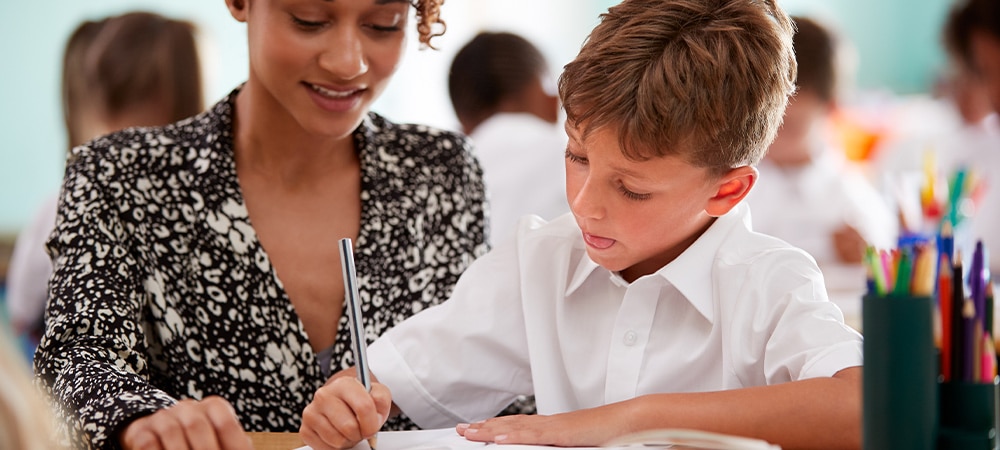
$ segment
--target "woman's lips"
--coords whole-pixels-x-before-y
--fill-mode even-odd
[[[309,83],[304,83],[307,87],[310,94],[314,101],[323,109],[334,112],[341,112],[350,110],[359,104],[364,89],[332,89]]]

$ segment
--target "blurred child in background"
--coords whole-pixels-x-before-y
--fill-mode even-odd
[[[69,148],[80,145],[93,138],[127,127],[162,125],[196,114],[203,109],[202,81],[194,25],[190,22],[172,19],[148,12],[131,12],[97,21],[86,21],[78,26],[67,41],[63,61],[62,83],[63,113]],[[54,228],[58,197],[53,194],[39,208],[31,221],[18,235],[7,276],[7,301],[13,330],[36,344],[41,332],[49,277],[52,272],[51,261],[43,246]]]
[[[778,237],[811,253],[823,271],[829,291],[863,289],[863,270],[860,264],[865,246],[869,244],[884,248],[894,245],[897,232],[896,219],[879,193],[858,168],[851,166],[829,133],[829,119],[837,104],[837,43],[833,34],[818,22],[804,17],[793,17],[797,28],[793,41],[798,64],[797,89],[786,110],[781,128],[760,165],[760,180],[748,196],[755,230]]]
[[[993,0],[970,0],[956,4],[950,12],[943,31],[943,39],[951,62],[952,74],[948,84],[950,97],[962,119],[962,127],[942,139],[937,152],[939,171],[947,176],[964,171],[970,180],[959,197],[969,196],[961,214],[969,216],[968,228],[957,227],[956,245],[960,245],[969,256],[975,241],[981,239],[990,253],[989,267],[993,273],[1000,273],[1000,116],[996,113],[1000,105],[1000,2]],[[949,197],[956,196],[955,192],[948,192]]]
[[[451,102],[464,132],[471,137],[484,172],[484,180],[490,200],[490,240],[493,245],[512,235],[520,218],[527,214],[536,214],[545,219],[552,219],[569,211],[564,188],[563,154],[566,144],[566,134],[559,125],[559,101],[554,91],[554,81],[544,56],[530,41],[516,34],[505,32],[481,32],[462,48],[453,59],[448,82]]]

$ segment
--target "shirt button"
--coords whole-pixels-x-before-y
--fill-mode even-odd
[[[636,332],[630,330],[630,331],[625,332],[623,341],[625,345],[630,346],[634,345],[636,342],[638,337]]]

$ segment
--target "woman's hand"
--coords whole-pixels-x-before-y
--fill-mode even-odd
[[[363,385],[353,376],[342,376],[332,380],[318,390],[312,401],[303,411],[300,435],[304,443],[316,450],[341,449],[349,449],[362,440],[375,435],[389,416],[392,404],[391,395],[387,387],[374,381],[370,393],[365,390]]]
[[[234,410],[228,401],[219,396],[211,396],[201,400],[183,400],[172,406],[135,420],[128,425],[120,435],[120,443],[123,449],[149,449],[178,450],[189,449],[222,450],[248,450],[253,448],[251,441],[244,431]]]

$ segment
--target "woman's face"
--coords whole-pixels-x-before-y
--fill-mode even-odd
[[[247,87],[254,95],[270,97],[278,111],[284,111],[307,132],[338,137],[348,136],[360,123],[372,104],[383,91],[397,67],[405,45],[407,20],[410,6],[407,0],[244,0],[248,37],[250,72]]]

